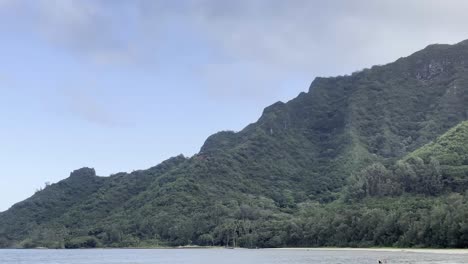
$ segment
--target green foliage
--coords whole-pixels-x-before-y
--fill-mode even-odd
[[[208,138],[199,153],[189,158],[178,156],[149,169],[100,177],[96,176],[93,169],[85,168],[73,172],[69,178],[49,186],[0,215],[0,247],[48,248],[139,247],[191,245],[242,247],[322,246],[399,246],[430,247],[468,247],[467,197],[468,181],[468,122],[459,123],[468,118],[468,41],[453,46],[435,45],[390,64],[335,78],[316,78],[308,91],[286,103],[278,102],[266,108],[259,120],[239,132],[220,132]]]
[[[468,165],[468,120],[452,128],[436,140],[424,146],[407,156],[406,160],[413,157],[418,157],[426,161],[427,161],[432,157],[436,157],[440,162],[443,165],[453,166]]]
[[[98,242],[96,238],[94,237],[88,236],[84,236],[86,237],[79,237],[73,238],[66,242],[65,244],[65,248],[71,249],[78,248],[94,248],[98,246]]]

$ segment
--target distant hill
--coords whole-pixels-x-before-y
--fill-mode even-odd
[[[315,78],[307,92],[285,103],[278,102],[266,108],[259,120],[238,132],[224,131],[210,136],[196,155],[190,157],[176,156],[150,169],[101,177],[96,176],[93,169],[85,168],[72,172],[69,178],[48,187],[0,214],[0,247],[49,247],[53,248],[203,245],[223,245],[249,247],[312,246],[407,246],[430,247],[468,247],[468,122],[468,40],[454,45],[431,45],[420,51],[392,63],[333,78]]]

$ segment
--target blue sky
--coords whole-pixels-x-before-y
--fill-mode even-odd
[[[460,0],[333,1],[225,0],[174,1],[140,0],[129,1],[45,0],[0,0],[0,117],[2,121],[0,132],[0,158],[2,166],[0,177],[0,212],[31,195],[46,182],[56,182],[67,177],[72,170],[85,166],[94,167],[99,175],[106,176],[113,173],[147,168],[180,153],[189,156],[195,154],[209,135],[221,130],[239,130],[257,119],[265,107],[279,100],[287,101],[306,89],[315,76],[331,76],[350,73],[375,64],[384,64],[418,50],[432,43],[454,43],[468,38],[467,2]]]

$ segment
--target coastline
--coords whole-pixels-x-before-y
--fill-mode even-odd
[[[65,249],[34,248],[29,249],[19,248],[0,248],[2,250],[9,250],[7,249],[20,250],[164,250],[191,249],[196,250],[198,249],[223,250],[227,249],[232,250],[232,249],[239,250],[280,250],[303,251],[358,251],[367,252],[371,251],[376,252],[394,252],[417,253],[442,254],[451,254],[461,255],[468,254],[468,248],[462,249],[453,248],[449,249],[423,248],[356,248],[342,247],[344,248],[336,247],[310,247],[312,248],[304,247],[295,247],[273,248],[260,248],[256,249],[240,248],[227,248],[219,246],[181,246],[177,247],[131,247],[111,248],[107,247],[87,248]]]

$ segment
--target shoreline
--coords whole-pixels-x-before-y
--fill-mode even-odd
[[[443,254],[468,254],[468,248],[463,249],[461,248],[442,249],[432,248],[352,248],[346,247],[342,248],[338,247],[310,247],[312,248],[304,247],[286,247],[282,248],[259,248],[255,250],[288,250],[295,251],[293,250],[302,251],[358,251],[389,252],[416,253]],[[214,249],[222,250],[226,249],[245,250],[250,250],[246,248],[228,248],[216,246],[181,246],[179,247],[135,247],[113,248],[104,247],[100,248],[88,248],[66,249],[31,248],[34,250],[117,250],[122,249],[127,250],[131,249],[138,250],[164,250],[171,249],[169,250],[186,249],[209,249],[216,250]],[[15,248],[0,248],[0,250],[27,250],[29,249]]]

